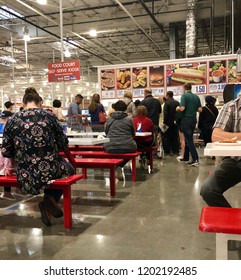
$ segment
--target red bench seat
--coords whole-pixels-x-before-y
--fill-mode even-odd
[[[62,189],[63,191],[63,197],[64,217],[64,227],[69,230],[72,226],[72,212],[71,191],[71,186],[78,181],[83,178],[83,174],[75,174],[63,179],[55,180],[49,187],[49,188],[54,189]],[[17,181],[16,176],[0,176],[0,186],[6,187],[7,186],[15,187],[19,187]]]
[[[211,232],[216,233],[216,259],[227,259],[227,240],[241,240],[241,208],[212,207],[207,206],[203,207],[200,218],[199,230],[203,232]]]
[[[113,159],[128,159],[132,161],[132,181],[136,181],[136,157],[138,157],[141,153],[142,152],[126,153],[119,154],[113,153],[108,153],[104,151],[76,151],[70,153],[74,156],[82,156],[82,158],[103,158],[108,159],[106,158]],[[79,158],[75,158],[76,162],[78,162]]]
[[[110,192],[111,196],[115,196],[116,192],[115,181],[115,169],[119,164],[123,162],[123,160],[121,159],[114,159],[102,158],[104,159],[96,158],[76,158],[74,159],[75,163],[75,167],[78,168],[82,168],[83,176],[84,180],[85,179],[87,178],[87,174],[86,169],[89,168],[93,168],[110,169]]]

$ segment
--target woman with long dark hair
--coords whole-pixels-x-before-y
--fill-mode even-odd
[[[99,117],[100,113],[101,113],[105,114],[105,110],[103,105],[101,104],[100,99],[100,95],[98,94],[94,94],[92,97],[91,103],[90,103],[89,107],[88,107],[91,118],[91,127],[93,131],[102,132],[104,131],[104,123],[106,122],[102,122]]]

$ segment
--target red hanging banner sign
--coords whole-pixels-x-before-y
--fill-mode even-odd
[[[56,62],[52,63],[48,63],[48,82],[60,82],[67,81],[80,80],[80,63],[79,59],[74,61]]]

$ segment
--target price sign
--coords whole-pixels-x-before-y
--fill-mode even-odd
[[[210,84],[209,87],[209,93],[222,93],[226,84],[225,83],[221,83],[219,84]]]
[[[101,95],[102,99],[106,99],[111,98],[111,99],[115,98],[115,91],[114,90],[112,91],[102,91],[101,93],[102,97]]]
[[[201,94],[206,93],[206,85],[193,85],[192,88],[192,92],[196,94]]]
[[[144,89],[134,89],[133,92],[133,97],[144,97]]]
[[[164,88],[152,88],[152,95],[155,97],[163,96],[164,94]]]
[[[183,88],[183,86],[176,86],[174,87],[167,87],[168,92],[169,91],[173,91],[173,94],[176,95],[182,95],[184,91]]]
[[[124,94],[124,90],[118,90],[117,93],[117,98],[119,99],[123,98]]]

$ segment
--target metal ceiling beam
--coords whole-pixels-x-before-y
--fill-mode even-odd
[[[156,44],[156,43],[148,34],[139,24],[129,12],[120,2],[119,0],[114,0],[122,9],[132,20],[140,29],[145,35],[148,39],[149,40],[158,48],[158,50],[162,51],[165,55],[167,57],[169,57],[165,51]],[[160,56],[155,52],[157,54],[158,58]],[[154,49],[153,51],[155,51]]]
[[[9,13],[10,14],[23,21],[43,31],[51,35],[52,36],[57,38],[60,39],[60,36],[57,35],[41,27],[26,19],[21,17],[16,14],[5,9],[1,7],[0,6],[0,10],[2,10]],[[109,62],[107,63],[114,64],[111,61],[107,60],[100,56],[92,52],[77,45],[72,42],[70,42],[66,39],[64,39],[64,41],[86,52],[99,58],[104,61]]]
[[[63,14],[67,13],[78,12],[90,11],[108,8],[115,8],[119,6],[118,4],[107,4],[100,6],[101,5],[91,7],[87,7],[85,8],[81,7],[67,8],[63,10]],[[136,4],[139,2],[137,1],[132,1],[124,4],[127,6],[131,6],[130,5]],[[50,13],[45,13],[45,15],[58,15],[58,12],[52,12]],[[37,15],[30,15],[26,17],[34,17]],[[148,2],[153,2],[153,0],[148,0],[150,1],[145,1]]]
[[[159,29],[160,29],[161,33],[165,35],[168,41],[169,41],[169,38],[164,29],[162,24],[159,23],[156,18],[146,5],[145,3],[146,2],[142,0],[138,0],[138,1],[145,10],[156,25]]]
[[[69,34],[73,34],[86,42],[99,49],[112,56],[118,60],[124,63],[128,63],[126,61],[120,58],[112,53],[107,51],[107,50],[102,48],[99,46],[98,46],[91,41],[82,36],[81,37],[78,33],[74,32],[71,30],[64,27],[65,32],[68,32]],[[44,18],[51,22],[52,22],[58,26],[59,26],[59,23],[49,17],[48,17],[36,9],[20,0],[15,0],[19,3],[31,10],[35,12]],[[101,57],[93,53],[92,54],[101,59],[107,61]],[[109,61],[108,61],[111,65],[113,63]],[[71,43],[67,40],[66,41],[67,43]],[[90,52],[86,50],[86,49],[84,50],[88,52]],[[79,45],[78,47],[80,48]]]

